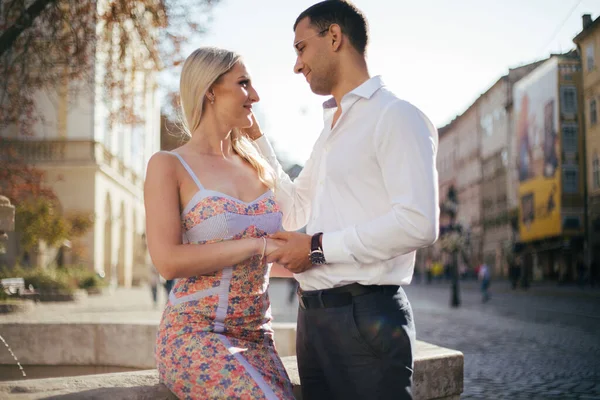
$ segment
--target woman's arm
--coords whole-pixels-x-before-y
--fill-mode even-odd
[[[230,240],[212,244],[182,244],[182,229],[179,208],[179,190],[176,172],[176,159],[168,153],[160,152],[153,155],[149,161],[144,188],[144,195],[146,215],[146,232],[149,251],[153,262],[160,274],[166,279],[183,278],[211,273],[241,262],[253,256],[262,254],[264,248],[265,240],[257,238],[234,240]],[[273,251],[271,242],[268,251]]]

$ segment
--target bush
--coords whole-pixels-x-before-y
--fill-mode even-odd
[[[25,269],[20,267],[16,267],[11,269],[5,269],[0,271],[0,278],[11,278],[20,277],[24,279],[26,287],[33,286],[34,289],[40,293],[50,293],[73,294],[77,287],[71,283],[67,277],[63,274],[59,273],[54,269],[43,269],[39,268],[31,269]]]
[[[97,275],[95,271],[89,269],[83,266],[68,266],[57,269],[58,273],[63,275],[74,287],[87,290],[105,286],[105,281]]]
[[[25,281],[25,286],[28,287],[32,285],[34,289],[41,293],[50,293],[73,294],[76,288],[64,275],[58,273],[54,270],[48,269],[47,270],[41,269],[34,269],[24,276],[23,277]]]
[[[43,269],[41,268],[29,269],[16,266],[18,267],[10,269],[4,269],[0,270],[0,279],[20,277],[24,279],[26,288],[30,285],[40,293],[51,293],[72,294],[78,289],[90,290],[91,289],[99,289],[105,286],[106,282],[93,271],[83,266],[68,266],[59,268],[55,267]]]

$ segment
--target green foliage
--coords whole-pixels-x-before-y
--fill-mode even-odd
[[[84,234],[92,226],[93,222],[92,218],[84,214],[76,214],[69,217],[65,217],[60,214],[57,200],[46,197],[39,197],[26,200],[17,204],[15,217],[16,231],[20,233],[19,237],[21,248],[25,251],[33,251],[41,240],[45,241],[49,246],[53,246],[61,244],[65,239],[74,239]]]
[[[66,266],[68,267],[58,268],[56,271],[65,277],[74,288],[85,289],[100,288],[106,285],[106,282],[95,273],[95,271],[89,269],[84,266]]]
[[[34,289],[41,293],[51,293],[72,294],[78,289],[91,289],[100,288],[106,285],[106,282],[93,271],[83,266],[70,266],[59,268],[54,267],[50,268],[39,268],[31,269],[18,266],[10,269],[0,269],[0,279],[7,278],[24,278],[26,288],[32,285]]]
[[[69,232],[69,226],[68,221],[61,216],[57,211],[56,202],[47,198],[42,197],[27,200],[16,205],[16,212],[15,219],[16,231],[20,233],[20,244],[23,250],[28,251],[33,251],[40,240],[44,240],[48,245],[53,246],[68,238]]]
[[[66,275],[55,269],[44,269],[40,268],[30,269],[26,269],[19,267],[14,267],[16,268],[0,270],[0,278],[14,278],[19,277],[24,279],[26,287],[33,286],[34,289],[41,293],[50,293],[73,294],[76,288]]]

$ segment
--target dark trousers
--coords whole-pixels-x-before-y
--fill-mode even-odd
[[[415,331],[411,307],[404,292],[401,288],[396,292],[375,292],[353,297],[350,304],[337,307],[311,308],[299,307],[297,330],[297,356],[303,400],[326,399],[412,399],[411,391],[413,368],[413,354]],[[327,295],[325,290],[323,296]]]

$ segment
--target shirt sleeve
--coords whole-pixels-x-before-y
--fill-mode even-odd
[[[278,160],[275,152],[265,135],[254,141],[254,142],[263,156],[275,171],[276,179],[275,196],[278,202],[283,215],[282,220],[283,228],[289,231],[297,230],[305,226],[308,222],[311,210],[312,186],[310,183],[310,177],[314,168],[315,149],[297,178],[293,182],[284,170]]]
[[[438,177],[436,166],[436,156],[438,144],[437,130],[422,112],[407,102],[397,100],[383,111],[374,133],[374,147],[383,180],[385,192],[377,195],[386,195],[390,200],[390,207],[388,212],[372,220],[338,231],[324,233],[322,240],[324,255],[328,263],[356,263],[367,264],[387,260],[429,245],[436,241],[439,228]]]

